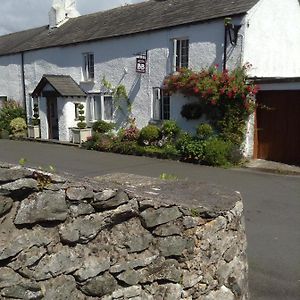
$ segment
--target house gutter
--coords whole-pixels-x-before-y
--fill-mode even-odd
[[[21,78],[22,84],[23,96],[23,100],[24,108],[27,115],[26,95],[26,91],[25,80],[25,74],[24,57],[24,52],[21,52]]]

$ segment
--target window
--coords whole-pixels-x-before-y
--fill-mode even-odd
[[[110,95],[103,95],[97,94],[99,95],[90,95],[88,98],[88,106],[87,104],[89,120],[91,121],[100,120],[110,121],[113,120],[114,105],[113,104],[113,97]]]
[[[84,61],[83,68],[83,77],[84,81],[90,81],[94,80],[94,54],[92,53],[84,53],[83,56]]]
[[[187,39],[174,39],[173,42],[174,55],[173,58],[173,70],[174,72],[179,70],[181,68],[186,68],[188,67],[189,53],[189,40]]]
[[[170,96],[160,88],[154,88],[153,91],[153,120],[169,120],[170,118]]]
[[[0,96],[0,110],[3,106],[5,101],[6,103],[7,100],[7,96]]]

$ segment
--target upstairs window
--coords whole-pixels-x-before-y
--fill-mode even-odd
[[[163,91],[162,89],[158,88],[154,88],[153,91],[153,114],[152,116],[153,120],[169,120],[170,118],[170,98],[169,94]]]
[[[83,77],[84,81],[93,81],[94,79],[94,54],[92,53],[84,53],[83,56]]]
[[[181,68],[188,68],[189,54],[189,40],[187,39],[174,39],[173,42],[173,49],[174,53],[173,60],[173,70],[174,72],[179,70]]]

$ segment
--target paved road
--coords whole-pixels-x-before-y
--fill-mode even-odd
[[[117,172],[124,172],[157,177],[164,172],[174,174],[181,178],[185,178],[219,184],[241,192],[244,199],[246,221],[248,241],[248,254],[250,270],[250,290],[252,295],[251,300],[300,300],[300,177],[274,175],[242,170],[227,170],[200,166],[170,161],[139,157],[126,156],[82,150],[77,148],[56,145],[4,140],[0,140],[0,161],[13,163],[17,163],[21,157],[26,158],[30,166],[41,166],[54,165],[58,172],[66,172],[81,176],[94,176]]]

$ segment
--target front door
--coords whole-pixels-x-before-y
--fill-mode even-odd
[[[55,97],[48,97],[47,100],[47,115],[49,128],[48,129],[49,134],[48,137],[50,139],[59,139],[58,122],[57,102],[57,98]]]

